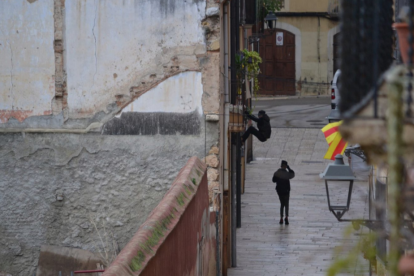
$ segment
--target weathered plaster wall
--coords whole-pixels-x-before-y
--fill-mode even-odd
[[[99,239],[90,222],[90,217],[101,217],[107,222],[108,230],[112,229],[119,247],[122,248],[156,205],[160,201],[181,168],[191,156],[205,157],[204,124],[201,125],[201,136],[161,136],[110,136],[94,134],[84,135],[50,134],[18,134],[0,135],[0,271],[5,271],[15,275],[32,275],[37,263],[37,259],[41,245],[51,245],[77,247],[95,252],[100,244]],[[214,144],[218,139],[218,135],[207,135],[207,144]],[[207,133],[217,133],[215,124],[207,123]],[[63,194],[63,201],[56,200],[59,194]]]
[[[200,115],[204,114],[201,100],[203,92],[202,79],[202,74],[199,72],[185,72],[169,78],[151,90],[147,92],[126,106],[121,113],[130,112],[159,112],[182,113],[189,113],[197,110]]]
[[[12,117],[22,121],[30,116],[51,114],[52,110],[51,104],[55,93],[55,67],[53,43],[54,37],[54,7],[53,0],[46,0],[34,2],[24,1],[5,0],[0,2],[0,124],[7,122]]]
[[[188,1],[168,1],[97,0],[93,1],[66,1],[66,32],[68,95],[68,105],[71,118],[88,116],[98,110],[104,110],[108,103],[115,101],[116,94],[129,94],[129,88],[154,79],[163,79],[170,68],[164,68],[174,56],[179,68],[181,59],[185,59],[190,63],[197,63],[195,51],[205,52],[204,34],[201,28],[201,21],[205,16],[205,1],[194,0]]]
[[[0,35],[2,64],[0,68],[0,97],[8,100],[1,101],[3,113],[0,123],[1,128],[19,127],[24,128],[85,128],[92,122],[109,120],[124,107],[167,79],[182,72],[191,71],[203,72],[202,81],[206,89],[203,98],[206,113],[218,113],[219,105],[219,74],[215,67],[219,60],[219,17],[217,3],[210,1],[193,0],[185,1],[105,0],[71,1],[58,0],[38,1],[19,1],[1,1],[2,23],[2,31]],[[11,50],[16,49],[21,60],[12,56]],[[9,95],[20,92],[18,101]],[[20,27],[24,33],[14,34]],[[20,113],[16,115],[13,108],[19,108]]]
[[[219,47],[216,42],[220,34],[217,3],[213,0],[164,1],[124,0],[95,0],[77,1],[52,0],[20,1],[0,1],[1,5],[22,17],[27,9],[28,18],[50,10],[40,30],[36,27],[37,35],[27,35],[25,40],[17,40],[13,33],[0,33],[1,40],[23,43],[17,47],[26,47],[33,42],[47,40],[49,49],[40,56],[35,52],[28,53],[22,61],[32,60],[53,61],[43,68],[38,61],[25,67],[13,67],[13,75],[18,72],[26,75],[13,84],[23,86],[40,71],[45,76],[60,74],[59,79],[36,78],[45,88],[37,94],[29,90],[22,90],[22,99],[36,106],[24,118],[12,114],[0,122],[0,261],[0,270],[16,275],[31,275],[35,269],[40,245],[51,245],[75,247],[96,251],[98,238],[89,222],[90,216],[103,218],[110,227],[116,227],[116,240],[121,249],[161,199],[179,170],[192,155],[202,158],[208,154],[211,146],[219,143],[219,122],[207,122],[205,114],[219,114]],[[0,85],[10,85],[10,67],[0,69]],[[71,132],[84,129],[94,122],[98,122],[92,133],[80,135]],[[0,89],[0,99],[7,96],[11,89]],[[11,56],[7,51],[0,51],[1,56],[7,62]],[[220,175],[210,173],[209,181],[217,181]],[[20,24],[10,20],[6,23],[14,28]],[[40,100],[48,103],[47,108],[36,104]],[[37,17],[25,25],[37,24]],[[68,131],[58,135],[55,131]],[[63,201],[56,200],[63,194]],[[37,108],[42,111],[33,112]]]

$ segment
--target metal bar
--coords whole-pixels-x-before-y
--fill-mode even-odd
[[[228,4],[224,4],[223,7],[224,7],[223,22],[223,30],[224,50],[224,87],[225,99],[225,103],[229,103],[229,64],[228,55],[229,57],[228,41],[229,37],[228,32]]]
[[[237,176],[236,182],[237,180],[236,186],[237,184],[236,191],[236,196],[237,204],[236,208],[237,212],[236,219],[237,217],[237,228],[241,228],[241,141],[240,132],[235,135],[237,138],[237,149],[236,162],[237,162],[236,166],[237,174],[236,178]]]
[[[403,149],[403,140],[402,136],[403,132],[403,105],[402,103],[403,87],[401,79],[396,73],[396,76],[391,76],[387,85],[388,95],[388,110],[387,127],[388,141],[387,145],[388,153],[388,209],[388,216],[391,227],[390,232],[390,242],[388,262],[391,275],[398,275],[398,262],[401,255],[400,246],[401,208],[400,202],[401,196],[401,187],[403,180],[404,170],[402,157]]]
[[[413,67],[413,61],[412,61],[414,53],[412,45],[414,41],[413,33],[414,29],[413,13],[414,5],[413,0],[410,0],[409,11],[409,35],[408,39],[409,43],[409,47],[408,58],[409,56],[408,65],[408,76],[409,80],[407,90],[407,105],[406,116],[411,119],[412,113],[411,105],[413,101],[412,94],[412,90],[413,88],[412,83],[413,75],[412,71]]]
[[[221,276],[220,273],[220,240],[219,223],[219,218],[220,214],[219,210],[216,210],[216,276]]]
[[[378,0],[374,1],[374,21],[373,42],[373,65],[374,73],[373,71],[374,77],[373,76],[374,98],[374,118],[377,118],[378,114],[378,84],[377,80],[379,73],[378,63],[379,55],[378,51],[379,43],[379,27],[380,7],[380,3],[384,0]]]
[[[231,28],[230,33],[230,37],[231,39],[230,44],[231,52],[230,50],[231,60],[231,87],[230,100],[232,104],[236,104],[237,90],[236,69],[236,57],[237,49],[236,42],[237,44],[236,37],[237,26],[236,23],[236,16],[235,16],[237,12],[236,7],[236,2],[238,1],[231,1],[230,6],[231,10],[230,15],[230,24]]]
[[[236,16],[236,23],[235,21],[236,28],[235,26],[236,34],[235,32],[236,40],[236,52],[234,53],[238,53],[240,50],[240,28],[239,30],[240,22],[240,0],[235,0],[235,2],[237,13],[235,14]],[[233,3],[234,0],[232,0]]]
[[[347,210],[349,210],[351,198],[352,196],[353,182],[354,182],[353,179],[350,183],[350,186],[348,194],[347,206]]]
[[[237,257],[236,234],[236,206],[235,202],[236,190],[236,154],[237,148],[234,141],[235,137],[235,133],[232,133],[232,137],[231,160],[231,213],[231,249],[231,253],[232,267],[237,267],[237,260],[236,255]]]
[[[328,185],[327,180],[325,180],[326,191],[327,193],[328,207],[331,209],[330,199]]]
[[[82,274],[97,273],[103,272],[106,270],[102,270],[102,269],[100,270],[86,270],[74,271],[74,274]]]

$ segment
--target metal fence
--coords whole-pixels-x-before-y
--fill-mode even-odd
[[[342,0],[341,17],[340,49],[341,63],[341,83],[340,92],[341,100],[339,104],[339,109],[342,114],[346,115],[352,112],[352,109],[363,101],[371,91],[374,95],[374,99],[376,99],[377,84],[380,76],[384,71],[388,69],[392,62],[394,34],[392,29],[393,17],[393,0]],[[376,104],[372,116],[377,117]]]

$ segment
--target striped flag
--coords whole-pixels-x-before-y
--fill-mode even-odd
[[[339,132],[339,127],[342,123],[342,121],[339,122],[331,123],[324,127],[322,130],[329,145],[329,148],[324,158],[324,159],[335,160],[335,156],[338,154],[344,155],[343,154],[348,144],[342,137]]]

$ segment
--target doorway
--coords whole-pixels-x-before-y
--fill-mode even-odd
[[[295,77],[296,73],[295,62],[295,35],[287,31],[280,29],[276,29],[276,31],[271,32],[268,30],[265,31],[265,37],[260,40],[259,52],[262,59],[262,62],[260,66],[261,73],[258,78],[260,83],[259,95],[296,95],[296,82]]]

